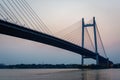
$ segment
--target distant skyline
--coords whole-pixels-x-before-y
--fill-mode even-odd
[[[120,1],[118,0],[72,0],[26,0],[40,17],[47,26],[52,30],[52,29],[57,32],[66,27],[71,25],[76,22],[82,19],[83,18],[85,18],[85,21],[91,20],[95,15],[96,18],[96,23],[101,26],[99,28],[102,39],[102,40],[104,44],[106,52],[111,61],[112,61],[115,63],[120,63],[120,17]],[[75,53],[61,49],[57,48],[47,45],[35,42],[17,38],[0,34],[0,63],[10,64],[29,63],[33,63],[56,64],[77,64],[81,63],[81,56]],[[85,61],[87,63],[94,63],[95,61],[90,59]]]

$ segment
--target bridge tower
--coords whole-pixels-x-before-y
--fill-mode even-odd
[[[96,28],[96,24],[95,17],[93,17],[93,23],[87,24],[85,24],[84,19],[83,17],[82,20],[82,46],[84,49],[84,28],[87,27],[93,27],[93,29],[94,35],[93,33],[94,37],[94,43],[96,56],[96,64],[99,65],[99,61],[98,57],[99,53],[98,55],[97,41]],[[84,65],[84,59],[87,58],[89,58],[83,55],[82,56],[81,64]]]

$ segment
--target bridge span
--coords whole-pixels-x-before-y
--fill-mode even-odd
[[[40,32],[27,28],[26,28],[22,26],[17,25],[12,23],[1,20],[0,21],[0,33],[3,34],[12,36],[20,38],[34,41],[46,44],[60,48],[70,51],[74,52],[83,56],[97,60],[96,59],[96,53],[93,52],[87,49],[81,47],[72,43],[56,37]],[[110,63],[108,64],[113,64],[113,62],[105,58],[98,54],[99,64],[106,64]]]

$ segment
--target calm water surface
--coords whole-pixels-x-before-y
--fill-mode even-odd
[[[110,69],[94,70],[87,70],[71,69],[0,69],[0,80],[120,80],[120,69]]]

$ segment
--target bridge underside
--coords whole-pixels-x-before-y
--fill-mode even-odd
[[[94,59],[96,59],[96,54],[93,52],[88,50],[76,45],[64,40],[54,37],[50,35],[35,31],[21,26],[7,22],[0,20],[0,33],[3,34],[9,35],[12,36],[21,38],[34,41],[46,44],[60,48],[71,51],[84,56],[87,57]],[[107,64],[109,62],[109,64],[113,64],[112,62],[107,60],[107,59],[99,55],[98,58],[99,56],[99,63],[102,64]]]

